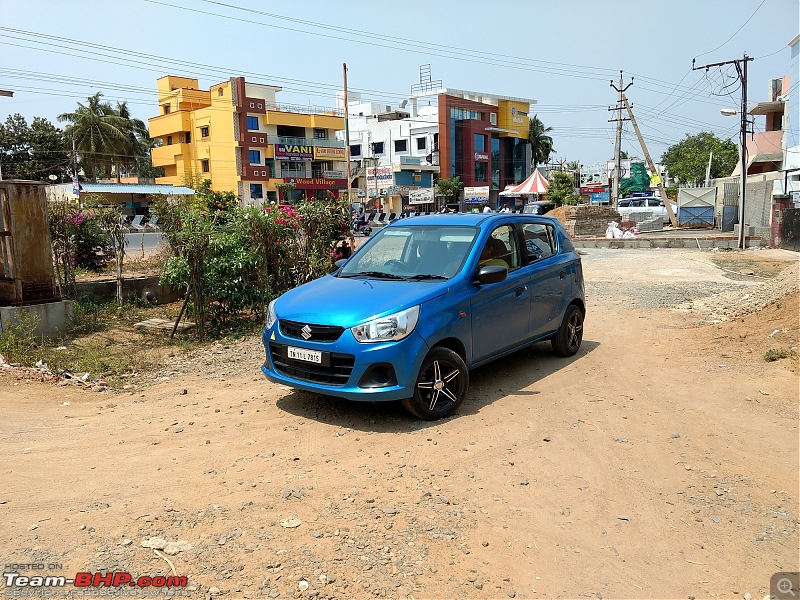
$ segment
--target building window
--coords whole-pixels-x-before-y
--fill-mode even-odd
[[[483,162],[475,162],[474,174],[474,178],[476,182],[486,182],[487,171],[486,171],[487,163]]]
[[[407,140],[402,139],[404,140],[395,140],[394,143],[394,151],[397,152],[406,152],[407,150]]]
[[[202,159],[201,162],[201,168],[203,173],[207,173],[210,172],[210,168],[209,161],[208,159]]]
[[[249,150],[249,160],[250,164],[260,164],[261,162],[261,154],[259,150]]]
[[[372,149],[373,155],[379,154],[383,154],[384,152],[384,142],[373,142],[372,145]]]
[[[163,108],[164,114],[170,114],[171,112],[171,106],[168,104],[164,105],[163,104]]]
[[[474,134],[474,152],[486,152],[486,136],[481,134]]]
[[[326,129],[322,129],[316,128],[313,131],[313,133],[314,139],[327,140],[328,138],[328,133]]]
[[[201,137],[206,138],[204,137],[209,137],[209,128],[208,126],[205,126],[201,127]]]
[[[259,184],[251,183],[250,186],[250,197],[253,199],[259,199],[263,198],[263,185]]]
[[[439,136],[438,132],[434,133],[433,142],[434,146],[433,150],[436,151],[439,149]]]
[[[224,97],[224,89],[225,88],[222,87],[218,88],[218,96],[222,97],[223,95]]]
[[[350,146],[350,154],[351,158],[356,157],[360,157],[361,155],[361,144],[355,144]]]
[[[416,138],[416,144],[417,150],[425,150],[426,148],[426,138],[424,137],[420,137]]]
[[[258,117],[252,116],[248,116],[247,119],[247,129],[251,131],[255,131],[259,130],[259,126]]]
[[[172,136],[167,136],[166,141],[166,145],[172,145],[173,141],[173,140]]]
[[[187,144],[191,143],[191,133],[189,132],[185,132],[185,143]]]

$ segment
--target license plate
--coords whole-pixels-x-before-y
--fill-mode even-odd
[[[287,349],[289,359],[291,359],[320,364],[322,363],[322,352],[320,351],[298,348],[289,346]]]

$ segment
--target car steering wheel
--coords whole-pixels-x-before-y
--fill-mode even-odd
[[[402,261],[395,259],[391,259],[393,260],[386,261],[384,264],[385,267],[389,267],[393,270],[406,270],[406,265]]]

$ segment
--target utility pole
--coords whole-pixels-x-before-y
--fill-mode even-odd
[[[658,181],[657,186],[672,226],[677,228],[678,224],[675,214],[672,209],[671,204],[668,198],[662,181],[655,167],[655,165],[650,155],[633,114],[632,109],[624,93],[622,96],[624,104],[648,164],[651,171]]]
[[[73,173],[73,197],[78,201],[80,197],[80,186],[77,171],[76,145],[75,142],[74,132],[73,130],[72,139],[72,151]]]
[[[618,200],[621,166],[620,156],[621,148],[622,124],[623,120],[627,120],[622,117],[623,101],[623,94],[629,87],[633,85],[633,77],[627,86],[623,87],[623,71],[620,69],[619,86],[615,85],[612,79],[609,85],[618,92],[618,100],[615,108],[609,108],[610,111],[615,110],[618,118],[609,120],[609,122],[617,122],[614,157],[615,165],[611,200],[613,208],[616,208]]]
[[[738,217],[739,223],[738,248],[744,250],[746,246],[745,223],[745,215],[744,217],[747,174],[747,157],[746,138],[749,131],[749,121],[747,117],[747,63],[754,60],[745,53],[742,59],[737,59],[716,63],[712,63],[696,67],[693,59],[692,70],[706,69],[731,64],[735,65],[741,84],[740,131],[740,192]]]
[[[346,63],[343,63],[343,92],[344,112],[345,134],[345,151],[347,182],[347,191],[348,201],[352,207],[351,184],[351,168],[350,145],[349,122],[348,88],[347,77],[347,68]]]
[[[351,184],[351,164],[350,147],[349,124],[349,111],[348,94],[347,71],[346,63],[343,63],[343,94],[344,112],[345,134],[345,153],[347,186],[347,197],[350,221],[349,225],[350,237],[350,244],[351,252],[355,250],[355,245],[353,229],[353,219],[352,208],[353,206]]]

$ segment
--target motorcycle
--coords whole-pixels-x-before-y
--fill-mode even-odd
[[[361,233],[365,236],[369,236],[372,232],[372,228],[368,225],[366,221],[357,218],[353,220],[352,225],[352,230],[356,233]]]

